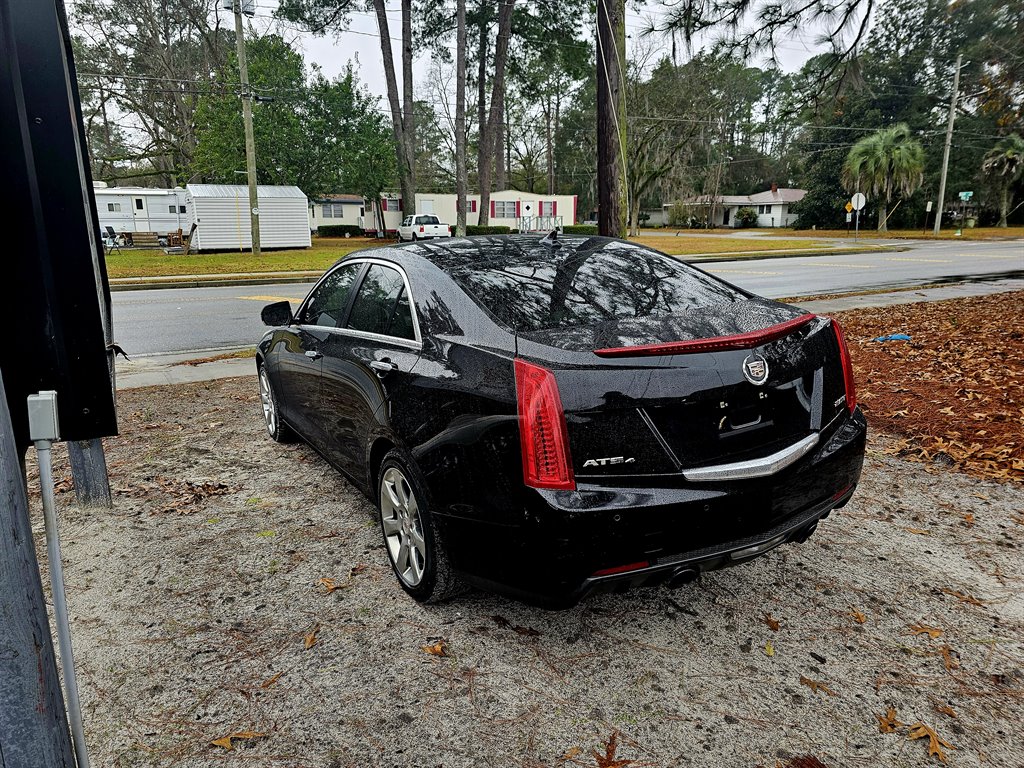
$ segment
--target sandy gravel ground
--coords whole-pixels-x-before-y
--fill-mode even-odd
[[[571,611],[552,613],[476,592],[441,607],[422,607],[406,597],[392,578],[369,503],[305,446],[278,446],[264,435],[254,377],[123,393],[120,404],[122,436],[107,443],[116,503],[113,512],[76,509],[64,461],[58,463],[63,542],[88,739],[96,766],[447,766],[939,766],[920,723],[934,730],[949,766],[1021,766],[1024,762],[1024,563],[1024,490],[886,456],[884,439],[873,436],[862,485],[852,504],[823,523],[808,544],[785,546],[749,565],[715,573],[677,591],[649,590],[595,598]],[[236,732],[232,750],[210,743]],[[900,725],[879,724],[890,707]]]

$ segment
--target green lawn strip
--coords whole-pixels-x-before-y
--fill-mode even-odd
[[[796,239],[745,239],[719,236],[697,237],[642,237],[632,238],[632,241],[658,250],[671,255],[717,254],[721,253],[738,254],[749,254],[782,250],[814,250],[828,248],[828,243]]]
[[[935,240],[991,240],[995,241],[1024,238],[1024,227],[1011,227],[1005,228],[987,227],[964,229],[959,236],[956,229],[943,229],[939,235],[935,237],[930,228],[926,233],[919,230],[892,230],[888,232],[860,229],[859,239],[912,239]],[[848,239],[853,242],[857,240],[852,229],[848,232],[844,230],[807,230],[765,229],[763,233],[771,237],[788,238],[831,238]]]
[[[313,248],[264,251],[257,260],[251,253],[224,252],[183,255],[166,254],[161,250],[145,250],[125,249],[107,255],[106,261],[109,278],[156,277],[166,276],[301,271],[323,271],[341,257],[356,250],[377,245],[379,241],[356,239],[314,240]]]

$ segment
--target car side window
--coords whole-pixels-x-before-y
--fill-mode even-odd
[[[354,282],[362,266],[362,262],[341,266],[328,276],[314,291],[306,305],[303,317],[305,324],[327,327],[337,327],[341,320]]]
[[[407,339],[415,339],[415,334],[409,299],[402,276],[397,270],[374,263],[369,269],[356,295],[347,324],[347,328]]]

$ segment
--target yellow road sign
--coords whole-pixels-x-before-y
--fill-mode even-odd
[[[848,201],[845,206],[845,209],[847,213],[851,212],[853,210],[853,206],[851,202]]]

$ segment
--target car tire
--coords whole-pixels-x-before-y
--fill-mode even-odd
[[[258,371],[258,377],[261,403],[263,411],[265,425],[270,436],[275,442],[284,443],[294,442],[297,437],[293,430],[282,421],[277,397],[269,378],[265,365],[260,365]]]
[[[377,496],[378,516],[385,550],[399,584],[412,597],[420,603],[443,603],[463,590],[461,584],[452,570],[446,550],[431,512],[424,484],[414,463],[393,450],[386,455],[377,474]]]
[[[418,238],[416,233],[415,232],[412,234],[412,238],[411,238],[413,242],[416,242]]]

